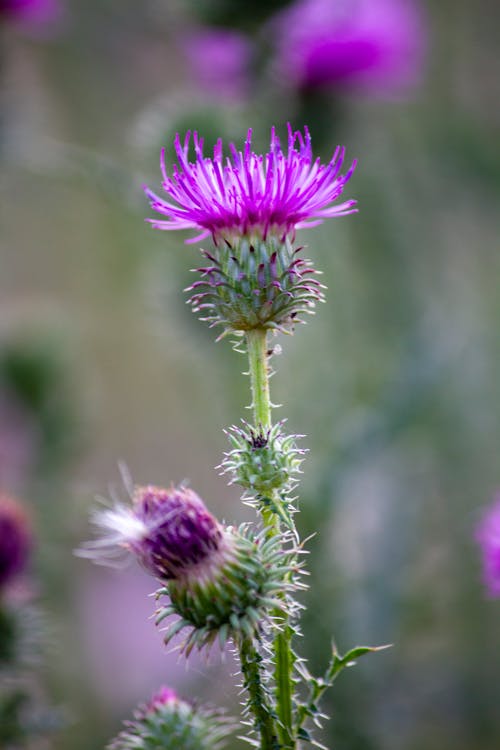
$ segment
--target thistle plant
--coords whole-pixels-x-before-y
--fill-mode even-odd
[[[257,509],[258,521],[236,528],[220,524],[193,490],[180,486],[167,489],[151,486],[130,488],[130,504],[98,510],[93,520],[105,532],[78,552],[103,563],[125,552],[132,553],[159,582],[157,624],[166,623],[165,642],[181,631],[185,635],[180,648],[186,653],[231,641],[239,653],[245,698],[245,737],[262,750],[294,750],[307,742],[315,743],[310,724],[320,725],[323,715],[317,703],[345,666],[374,648],[356,647],[342,657],[335,648],[322,676],[314,677],[296,651],[301,609],[295,594],[304,587],[302,554],[305,550],[295,526],[295,497],[305,449],[298,444],[302,436],[286,434],[284,420],[273,422],[269,383],[272,339],[278,332],[291,333],[325,296],[312,263],[303,257],[304,247],[296,243],[296,230],[320,224],[323,220],[357,212],[355,200],[339,201],[355,167],[354,163],[342,174],[346,152],[338,147],[328,164],[313,158],[309,131],[295,132],[288,125],[288,147],[285,153],[273,128],[267,155],[254,154],[250,130],[242,151],[230,144],[230,157],[224,157],[222,141],[217,142],[211,159],[203,154],[203,139],[193,134],[194,161],[190,161],[191,134],[174,142],[178,162],[169,173],[163,152],[161,160],[163,197],[146,187],[151,206],[161,217],[150,219],[154,228],[165,230],[197,229],[197,235],[187,242],[208,241],[201,251],[205,264],[196,269],[199,278],[189,287],[191,307],[211,326],[221,327],[220,339],[231,334],[248,358],[253,420],[227,429],[230,446],[219,468],[244,490],[242,500]],[[146,709],[109,748],[212,748],[209,737],[199,745],[170,730],[174,702],[167,700],[160,710]],[[195,724],[200,718],[187,710],[183,720]],[[205,713],[203,721],[210,723],[210,715]]]

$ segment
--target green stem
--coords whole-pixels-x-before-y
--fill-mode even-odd
[[[292,681],[293,657],[291,646],[292,631],[288,624],[286,615],[281,610],[274,613],[281,629],[276,635],[273,644],[274,651],[277,712],[280,723],[279,729],[280,745],[283,750],[293,750],[295,743],[293,737],[293,726],[292,703],[293,685]],[[257,328],[246,332],[246,336],[252,396],[252,402],[255,426],[265,430],[271,427],[271,407],[269,383],[267,333],[266,329]],[[265,528],[270,536],[277,536],[280,532],[279,518],[270,510],[262,510],[262,517]]]
[[[267,362],[267,329],[256,328],[252,330],[247,331],[246,335],[253,403],[254,418],[256,427],[262,426],[264,430],[268,429],[271,425],[271,410],[268,369]]]
[[[260,734],[260,750],[279,750],[280,746],[275,726],[275,722],[272,710],[269,704],[261,679],[261,666],[262,658],[256,650],[251,638],[243,638],[239,644],[239,650],[242,670],[244,678],[244,683],[249,695],[249,704],[255,719],[255,724]]]

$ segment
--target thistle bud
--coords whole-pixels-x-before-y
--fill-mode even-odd
[[[171,602],[157,611],[157,624],[172,615],[179,616],[168,626],[165,636],[166,643],[185,627],[192,630],[182,646],[186,652],[211,644],[217,639],[222,647],[230,638],[237,640],[241,635],[250,636],[259,630],[269,611],[286,608],[286,598],[281,595],[293,586],[291,573],[297,568],[294,553],[283,553],[280,538],[267,539],[263,534],[253,535],[247,526],[237,529],[223,526],[210,514],[196,493],[183,487],[166,489],[150,486],[135,488],[132,507],[118,506],[111,510],[98,511],[93,520],[107,531],[103,538],[88,543],[76,552],[81,556],[93,558],[98,562],[108,562],[125,550],[133,553],[147,571],[165,584],[157,593],[157,598],[168,596]]]
[[[231,725],[220,713],[207,709],[195,708],[189,703],[179,698],[173,689],[162,687],[147,704],[139,706],[134,713],[133,720],[124,722],[125,728],[117,737],[108,744],[107,750],[156,750],[160,748],[176,748],[176,750],[218,750],[222,745],[225,738],[231,730]]]
[[[289,491],[295,486],[305,450],[296,448],[296,440],[304,436],[296,435],[287,435],[282,431],[283,421],[266,430],[252,427],[242,419],[242,427],[233,426],[226,432],[233,449],[225,455],[220,467],[223,473],[231,474],[231,484],[235,483],[256,494],[267,495],[278,489]]]
[[[32,545],[32,535],[29,520],[25,511],[19,503],[6,495],[0,494],[0,590],[16,576],[23,571],[27,564]]]

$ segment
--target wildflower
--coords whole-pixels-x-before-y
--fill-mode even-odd
[[[283,83],[299,90],[340,89],[361,92],[375,96],[390,96],[403,92],[418,81],[422,68],[424,52],[424,30],[419,6],[411,0],[358,0],[354,2],[332,2],[328,0],[298,0],[277,15],[271,24],[276,46],[276,53],[273,64],[275,73]]]
[[[355,164],[342,176],[345,149],[338,147],[329,163],[322,165],[319,159],[313,160],[309,130],[295,131],[288,125],[288,150],[285,155],[273,127],[269,152],[265,156],[253,153],[250,129],[243,152],[231,144],[231,158],[223,159],[221,139],[215,146],[213,159],[203,156],[203,140],[194,133],[195,163],[188,162],[190,132],[181,146],[178,134],[175,143],[179,165],[173,168],[172,178],[168,176],[162,154],[163,187],[171,200],[165,200],[146,188],[152,208],[168,218],[150,220],[153,227],[165,230],[196,228],[203,231],[192,242],[212,235],[214,249],[201,251],[209,265],[196,269],[202,277],[187,289],[193,293],[189,301],[194,312],[201,312],[208,324],[224,326],[222,336],[233,331],[239,333],[257,328],[276,329],[289,332],[302,313],[313,313],[316,302],[323,301],[323,285],[315,278],[316,272],[309,261],[300,257],[301,247],[293,247],[296,229],[321,224],[325,218],[349,214],[356,211],[354,199],[336,204],[353,172]]]
[[[32,545],[32,535],[29,521],[26,513],[19,503],[6,495],[0,494],[0,590],[16,576],[24,570],[27,564]]]
[[[482,558],[482,563],[483,581],[487,591],[488,595],[492,598],[500,597],[500,493],[498,493],[493,504],[486,509],[480,522],[477,527],[475,537],[481,548]]]
[[[231,158],[224,159],[221,139],[216,143],[213,159],[203,156],[203,139],[195,132],[193,136],[196,159],[194,163],[188,161],[191,132],[187,133],[182,145],[178,134],[174,142],[179,166],[173,166],[172,177],[167,174],[164,151],[161,158],[163,181],[162,186],[170,199],[165,200],[146,187],[146,193],[153,209],[167,218],[150,220],[153,227],[164,230],[201,229],[201,234],[189,241],[195,242],[211,235],[216,243],[247,237],[255,241],[266,240],[270,234],[283,240],[288,234],[293,238],[297,229],[322,223],[324,218],[343,215],[354,212],[355,201],[351,200],[335,205],[354,169],[354,163],[345,175],[340,174],[346,152],[338,146],[329,163],[322,165],[319,159],[313,160],[309,130],[294,132],[288,124],[288,152],[284,153],[274,127],[271,132],[270,151],[264,156],[252,151],[252,131],[249,129],[243,152],[230,143]]]
[[[237,639],[242,635],[249,636],[260,628],[261,620],[269,609],[284,608],[283,600],[278,601],[275,594],[294,584],[283,584],[296,567],[293,553],[282,554],[280,540],[267,540],[261,535],[252,536],[247,526],[237,529],[223,526],[210,514],[196,493],[184,487],[166,489],[149,486],[135,488],[132,507],[117,505],[112,509],[99,510],[94,515],[94,522],[105,531],[103,538],[85,544],[76,554],[102,562],[112,562],[126,550],[132,553],[149,572],[163,583],[156,597],[169,596],[170,604],[157,610],[157,624],[174,615],[180,616],[167,629],[164,640],[168,643],[182,628],[191,627],[191,633],[183,645],[187,653],[193,648],[212,644],[218,636],[221,646],[230,638]]]
[[[252,48],[250,40],[243,34],[231,29],[205,27],[200,29],[194,29],[185,36],[181,43],[193,79],[200,92],[211,96],[223,101],[236,102],[243,100],[248,96],[250,87],[250,70],[252,58]]]
[[[166,748],[174,747],[178,750],[215,750],[220,747],[231,728],[229,721],[219,712],[201,708],[195,708],[189,703],[179,698],[174,690],[168,687],[162,687],[147,704],[139,706],[134,713],[133,720],[125,722],[125,729],[107,746],[107,750],[156,750],[161,747]]]

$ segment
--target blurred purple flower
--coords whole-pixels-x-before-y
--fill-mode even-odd
[[[193,242],[211,235],[216,243],[220,239],[229,241],[235,236],[254,235],[265,240],[269,232],[282,238],[288,234],[294,235],[296,229],[319,224],[326,218],[356,212],[354,199],[332,206],[340,196],[355,167],[355,162],[344,176],[340,173],[344,160],[344,149],[338,146],[328,164],[321,164],[319,159],[313,159],[309,129],[294,132],[288,124],[288,151],[284,154],[274,128],[272,128],[269,152],[263,156],[252,151],[252,130],[248,131],[247,139],[242,152],[230,143],[231,159],[224,158],[221,138],[215,145],[213,159],[203,156],[203,139],[194,134],[195,163],[189,163],[188,156],[191,133],[187,133],[182,145],[178,134],[174,142],[179,166],[174,165],[171,179],[167,174],[164,151],[161,158],[163,180],[162,187],[172,200],[164,200],[149,189],[145,188],[153,209],[168,218],[149,220],[155,229],[170,230],[198,228],[203,233],[189,242]]]
[[[243,34],[234,30],[206,27],[188,32],[181,41],[182,48],[187,61],[191,76],[198,89],[218,99],[231,102],[245,100],[250,93],[251,77],[250,72],[253,54],[252,44],[248,38]]]
[[[475,537],[481,548],[483,581],[488,594],[492,598],[500,597],[500,493],[499,491],[493,504],[486,509],[477,527]]]
[[[424,60],[425,32],[421,9],[414,0],[353,0],[349,2],[340,0],[297,0],[291,6],[277,15],[271,25],[276,47],[274,68],[281,81],[300,90],[335,89],[355,90],[374,96],[389,97],[400,94],[417,83],[421,75]]]
[[[32,533],[27,513],[19,503],[7,495],[0,494],[0,590],[16,576],[23,571],[26,566],[32,546]]]
[[[0,0],[0,20],[5,19],[9,19],[16,22],[26,28],[35,31],[42,31],[51,27],[58,23],[61,18],[62,10],[59,0]]]

